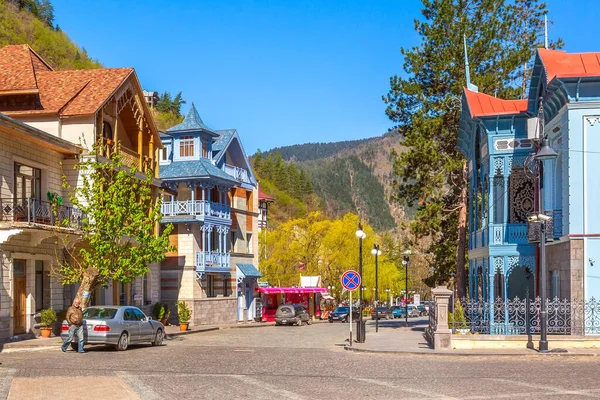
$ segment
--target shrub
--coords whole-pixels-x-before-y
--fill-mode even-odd
[[[48,328],[52,326],[57,320],[57,316],[55,311],[51,308],[43,310],[42,310],[40,314],[41,319],[40,326],[46,328]]]
[[[156,302],[158,303],[155,303],[152,314],[154,319],[159,320],[164,319],[165,307],[161,302]]]
[[[178,316],[179,322],[183,324],[188,323],[190,319],[191,315],[191,310],[187,305],[187,304],[181,301],[177,301]]]
[[[466,319],[464,313],[461,303],[459,300],[457,300],[455,306],[453,318],[454,327],[458,329],[466,329],[467,327]]]

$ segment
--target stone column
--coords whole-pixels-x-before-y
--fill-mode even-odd
[[[436,328],[434,334],[434,350],[445,349],[451,349],[451,332],[448,325],[449,299],[453,292],[445,286],[439,286],[431,291],[432,293],[436,309],[435,313],[436,321]]]

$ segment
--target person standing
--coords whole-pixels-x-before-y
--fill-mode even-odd
[[[66,320],[69,326],[68,335],[61,348],[62,352],[66,352],[67,348],[73,339],[76,334],[78,338],[78,353],[85,353],[84,348],[83,319],[83,315],[80,302],[78,299],[75,299],[72,306],[68,308],[66,316]]]

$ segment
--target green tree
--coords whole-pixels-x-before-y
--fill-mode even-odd
[[[69,190],[71,203],[84,214],[82,244],[65,259],[59,258],[53,274],[61,279],[64,284],[81,283],[76,296],[85,308],[89,299],[83,292],[91,293],[97,285],[105,285],[111,280],[128,283],[149,271],[148,265],[164,260],[166,251],[175,250],[169,246],[168,236],[174,227],[168,225],[158,236],[155,231],[161,219],[160,198],[155,201],[153,194],[153,171],[148,171],[144,179],[137,178],[137,169],[127,169],[122,162],[121,156],[117,155],[109,160],[99,161],[92,152],[92,157],[82,157],[75,168],[79,173],[83,183],[74,189],[63,176],[64,187]]]
[[[183,99],[182,92],[180,91],[174,98],[170,105],[169,110],[169,112],[173,114],[178,116],[182,116],[181,113],[181,106],[187,102]]]
[[[429,284],[448,280],[452,272],[456,271],[459,298],[465,294],[465,277],[467,213],[467,166],[464,158],[456,149],[460,108],[451,105],[461,96],[465,82],[463,35],[468,43],[472,77],[481,92],[496,93],[503,98],[516,98],[521,88],[522,67],[532,56],[535,45],[540,42],[539,34],[546,8],[545,4],[534,0],[423,0],[422,20],[415,20],[415,29],[422,39],[421,44],[410,49],[402,48],[406,77],[394,76],[390,78],[390,91],[382,98],[387,105],[386,114],[395,122],[407,149],[395,159],[394,168],[396,189],[392,198],[411,207],[416,206],[417,210],[411,229],[417,238],[429,237],[429,252],[434,258],[435,271],[430,279]]]

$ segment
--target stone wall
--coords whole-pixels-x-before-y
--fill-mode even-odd
[[[559,271],[560,275],[560,297],[571,300],[580,300],[584,300],[583,274],[583,239],[572,239],[570,240],[547,245],[547,268],[548,266],[547,283],[549,297],[552,285],[552,275],[553,271]]]
[[[193,300],[192,317],[191,326],[203,325],[209,325],[233,323],[237,321],[237,297],[218,298],[210,298]]]

